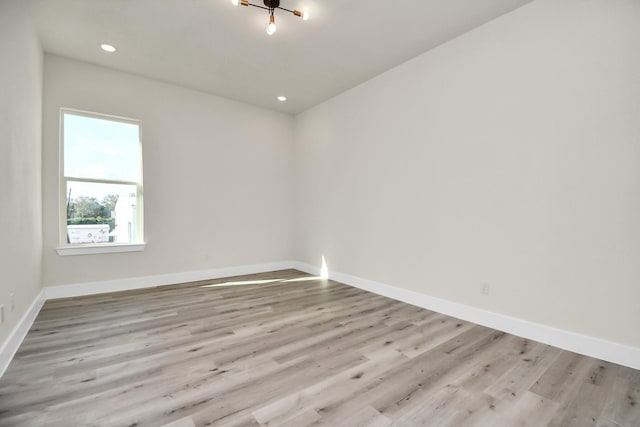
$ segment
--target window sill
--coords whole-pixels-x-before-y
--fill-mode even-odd
[[[56,250],[59,256],[64,256],[86,255],[97,254],[112,253],[135,252],[143,251],[145,249],[146,243],[127,243],[125,244],[91,244],[85,245],[65,246],[57,247]]]

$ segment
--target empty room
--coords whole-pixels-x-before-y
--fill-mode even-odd
[[[0,0],[0,427],[57,426],[189,427],[200,426],[490,426],[639,427],[640,415],[640,1],[634,0],[149,0]]]

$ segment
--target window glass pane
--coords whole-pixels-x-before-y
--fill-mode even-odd
[[[74,244],[99,243],[127,243],[136,241],[137,207],[137,190],[136,185],[109,184],[68,181],[66,192],[67,243]]]
[[[68,177],[117,180],[137,182],[140,178],[140,167],[139,128],[137,124],[109,120],[64,113],[63,117],[64,135],[64,175]]]

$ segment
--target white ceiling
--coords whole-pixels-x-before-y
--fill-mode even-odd
[[[281,6],[290,9],[308,9],[312,17],[307,21],[280,10],[276,11],[277,32],[272,36],[266,35],[267,11],[251,7],[233,6],[230,0],[32,0],[35,5],[35,20],[45,51],[55,54],[169,82],[251,104],[293,114],[303,111],[438,45],[533,0],[281,0]],[[119,49],[114,55],[99,50],[99,43],[111,43]],[[281,93],[290,99],[284,104],[275,99]]]

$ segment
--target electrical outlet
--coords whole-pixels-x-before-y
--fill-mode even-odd
[[[12,293],[10,295],[10,303],[11,311],[12,313],[15,309],[15,295],[16,294]]]
[[[0,324],[3,324],[4,322],[4,305],[0,305]]]
[[[490,284],[487,282],[483,282],[481,283],[480,292],[481,294],[488,295],[490,294]]]

